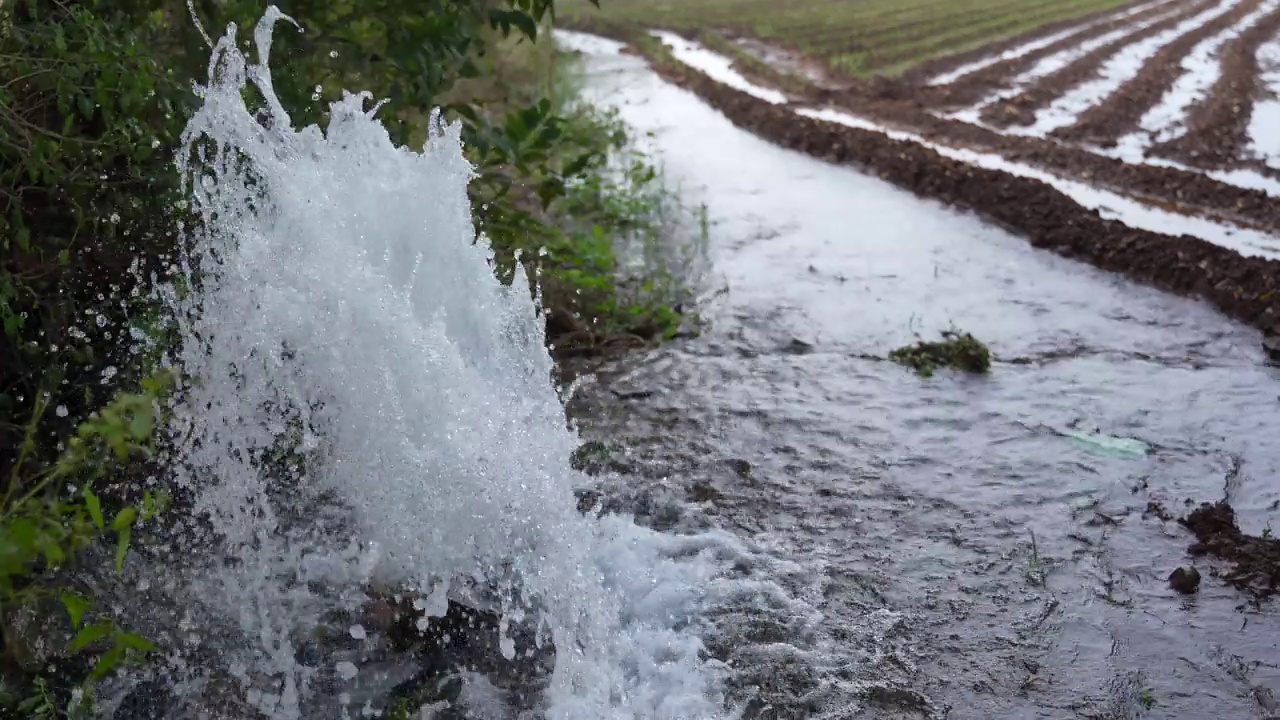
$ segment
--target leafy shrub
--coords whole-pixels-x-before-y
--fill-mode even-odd
[[[157,298],[157,288],[184,290],[173,269],[186,217],[171,153],[194,101],[191,82],[205,78],[205,27],[220,32],[228,21],[251,28],[263,6],[248,0],[196,0],[197,26],[183,0],[0,0],[0,205],[0,619],[16,608],[51,607],[73,634],[62,653],[84,659],[70,681],[92,680],[153,647],[147,640],[116,626],[91,598],[58,584],[59,569],[74,570],[89,549],[102,544],[120,569],[138,524],[153,520],[165,505],[161,400],[175,379],[159,370],[178,348],[173,327]],[[627,136],[616,118],[548,101],[542,90],[514,94],[507,87],[492,104],[458,90],[466,82],[491,74],[494,51],[539,38],[553,0],[299,0],[281,5],[307,32],[277,32],[273,53],[275,88],[297,124],[324,123],[327,104],[344,89],[366,89],[393,102],[382,118],[397,143],[421,144],[429,108],[441,103],[449,116],[462,120],[467,151],[479,174],[471,189],[478,220],[498,252],[498,272],[509,275],[520,251],[544,280],[543,299],[559,308],[580,348],[599,349],[610,335],[646,339],[671,335],[680,320],[673,281],[660,263],[636,272],[619,249],[651,247],[664,230],[664,195],[654,169],[626,152]],[[24,666],[8,651],[16,632],[1,621],[0,671],[18,666],[24,686],[7,698],[0,687],[0,716],[57,717],[71,703],[65,678],[42,677],[45,668]],[[263,462],[291,462],[286,442]]]

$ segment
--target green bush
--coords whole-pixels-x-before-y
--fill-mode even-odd
[[[55,717],[68,711],[70,684],[102,677],[122,662],[153,649],[147,640],[119,627],[86,596],[57,581],[100,544],[120,569],[138,524],[153,521],[166,504],[162,399],[176,378],[161,371],[178,348],[177,337],[155,291],[179,280],[174,271],[185,215],[172,151],[194,104],[191,82],[204,80],[208,58],[205,31],[220,36],[228,21],[251,28],[264,6],[247,0],[197,0],[197,27],[184,0],[2,0],[0,4],[0,304],[0,634],[0,716]],[[503,85],[491,100],[465,90],[468,84],[495,76],[495,57],[533,44],[551,13],[552,0],[301,0],[280,4],[307,32],[276,32],[273,54],[275,89],[298,125],[325,122],[325,110],[342,89],[366,89],[393,102],[382,117],[396,143],[421,144],[429,108],[439,104],[464,124],[464,141],[479,176],[470,188],[479,223],[498,252],[498,272],[510,278],[518,252],[540,276],[552,342],[575,352],[671,336],[680,321],[678,282],[660,261],[635,269],[619,258],[620,247],[648,252],[666,230],[670,200],[653,168],[631,150],[618,118],[551,100],[550,76]],[[17,657],[13,646],[28,641],[5,623],[14,610],[35,607],[57,614],[72,634],[61,654],[84,659],[70,677],[55,677]]]

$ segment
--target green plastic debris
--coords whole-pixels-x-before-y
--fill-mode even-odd
[[[1084,432],[1076,430],[1066,430],[1061,433],[1070,439],[1076,444],[1087,450],[1113,456],[1138,457],[1145,457],[1149,451],[1149,446],[1142,441],[1132,438],[1112,436],[1097,432]]]

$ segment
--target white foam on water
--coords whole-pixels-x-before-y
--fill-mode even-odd
[[[760,86],[749,81],[732,67],[733,62],[730,58],[706,48],[698,42],[686,39],[677,34],[668,31],[652,30],[651,35],[658,38],[671,49],[672,55],[681,62],[700,71],[720,83],[747,93],[772,104],[784,104],[788,102],[786,95],[776,90]]]
[[[315,700],[314,679],[333,665],[310,666],[297,658],[297,639],[317,627],[335,592],[352,601],[367,584],[417,591],[425,614],[439,614],[447,589],[472,580],[493,589],[503,622],[531,621],[555,642],[557,660],[546,697],[546,717],[556,719],[721,717],[720,667],[701,658],[701,610],[732,585],[720,575],[746,552],[730,535],[668,536],[638,527],[626,516],[598,519],[578,514],[572,490],[586,481],[568,462],[579,441],[566,427],[563,406],[550,380],[553,364],[544,346],[543,319],[521,272],[509,287],[494,277],[488,241],[475,235],[466,188],[474,172],[462,155],[459,126],[435,123],[422,152],[395,146],[360,94],[331,104],[329,127],[296,129],[272,89],[268,61],[273,25],[284,17],[273,5],[256,28],[257,63],[240,54],[233,25],[215,47],[201,105],[184,132],[180,166],[189,179],[191,207],[203,221],[190,235],[191,294],[176,302],[184,333],[183,370],[195,378],[175,410],[186,472],[178,479],[213,532],[209,557],[186,557],[200,601],[228,616],[239,635],[221,646],[220,657],[257,709],[272,719],[299,720]],[[300,480],[266,479],[251,458],[287,430],[280,408],[293,407],[302,418],[301,446],[314,454]],[[264,99],[262,116],[244,100],[250,86]],[[342,519],[331,533],[319,526],[326,509]]]
[[[1197,44],[1180,63],[1183,72],[1155,106],[1149,109],[1140,120],[1139,129],[1122,138],[1117,144],[1124,146],[1128,155],[1139,154],[1144,155],[1150,146],[1183,136],[1188,131],[1185,124],[1190,107],[1203,99],[1222,75],[1220,53],[1223,47],[1280,7],[1280,1],[1268,0],[1235,24]]]
[[[929,80],[927,84],[933,86],[950,84],[963,77],[1001,62],[1019,58],[1047,47],[1069,37],[1082,33],[1099,25],[1126,19],[1142,13],[1155,7],[1167,4],[1172,0],[1158,0],[1139,5],[1117,13],[1110,14],[1102,18],[1069,27],[1061,31],[1014,47],[1001,53],[966,64],[936,76]],[[1132,32],[1131,28],[1123,32]]]
[[[1097,49],[1111,43],[1146,29],[1175,15],[1181,9],[1175,9],[1138,23],[1106,33],[1074,47],[1062,50],[1041,59],[1034,66],[1013,78],[1007,86],[987,96],[974,105],[945,114],[944,117],[974,124],[980,124],[979,118],[985,108],[995,103],[1015,97],[1041,78],[1063,69]]]
[[[1182,22],[1170,29],[1123,48],[1104,63],[1100,69],[1098,77],[1077,86],[1038,112],[1034,123],[1026,127],[1010,127],[1008,133],[1042,137],[1055,130],[1073,124],[1082,113],[1105,100],[1138,75],[1144,65],[1161,49],[1186,34],[1231,11],[1241,0],[1227,0]]]
[[[1258,51],[1257,58],[1260,73],[1259,82],[1267,94],[1266,98],[1256,100],[1253,107],[1249,127],[1249,145],[1246,151],[1248,155],[1260,159],[1271,168],[1280,170],[1280,37],[1261,46]]]

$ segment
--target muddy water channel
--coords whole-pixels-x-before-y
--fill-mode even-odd
[[[747,714],[760,717],[1124,718],[1267,718],[1280,694],[1280,617],[1274,603],[1258,605],[1211,574],[1212,563],[1194,560],[1205,576],[1198,595],[1181,596],[1167,585],[1170,570],[1189,563],[1187,530],[1146,510],[1152,501],[1181,516],[1190,502],[1230,500],[1246,533],[1280,522],[1280,375],[1264,366],[1258,334],[1193,301],[1167,295],[1032,248],[1020,238],[856,172],[776,148],[737,129],[695,97],[660,80],[639,59],[603,46],[581,60],[591,98],[618,107],[628,122],[651,137],[673,183],[710,209],[714,267],[728,289],[707,302],[708,332],[599,372],[572,401],[586,436],[618,443],[609,464],[627,474],[601,481],[604,497],[621,497],[649,523],[659,527],[718,526],[754,543],[772,556],[792,599],[726,610],[708,647],[732,668],[737,699],[760,689]],[[997,359],[988,377],[940,372],[926,380],[879,358],[920,335],[930,340],[953,324],[988,342]],[[1138,441],[1109,451],[1063,435],[1072,428]]]

